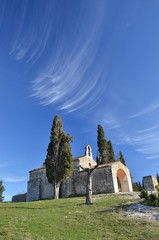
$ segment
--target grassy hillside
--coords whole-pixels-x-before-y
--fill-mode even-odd
[[[44,239],[51,240],[70,239],[76,240],[91,239],[119,239],[124,240],[133,239],[146,240],[144,239],[159,240],[159,222],[137,219],[130,219],[125,216],[123,211],[120,207],[127,203],[126,202],[134,201],[130,195],[97,195],[93,197],[93,204],[90,206],[85,206],[85,197],[80,197],[55,200],[49,200],[25,203],[0,203],[0,239],[13,239],[17,240],[22,239],[36,239],[40,240]]]

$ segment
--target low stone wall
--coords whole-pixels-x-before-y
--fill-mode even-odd
[[[26,202],[27,197],[27,193],[22,194],[14,195],[12,198],[12,202]]]

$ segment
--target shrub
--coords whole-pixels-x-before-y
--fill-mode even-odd
[[[148,194],[148,192],[146,190],[142,189],[140,194],[140,198],[144,198],[146,201],[148,205],[156,207],[159,207],[159,187],[157,190],[158,193],[156,194],[152,194],[154,193]]]
[[[154,194],[151,193],[148,197],[147,203],[149,203],[147,204],[151,206],[158,207],[159,205],[158,196]]]
[[[143,199],[148,200],[149,196],[148,197],[148,192],[144,189],[142,189],[140,195],[139,194],[140,198],[145,198]]]

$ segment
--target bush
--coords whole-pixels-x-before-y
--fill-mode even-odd
[[[148,197],[147,203],[149,203],[147,204],[151,206],[158,207],[159,205],[158,196],[154,194],[151,193]]]
[[[147,191],[143,189],[141,191],[140,198],[144,198],[149,206],[159,207],[159,189],[158,187],[157,190],[158,193],[156,194],[151,193],[150,196]]]
[[[149,196],[148,197],[148,192],[146,190],[142,189],[140,195],[139,194],[140,198],[145,198],[143,199],[148,200]]]

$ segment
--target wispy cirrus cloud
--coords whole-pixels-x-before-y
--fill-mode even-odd
[[[100,37],[101,33],[101,29],[103,25],[104,16],[105,12],[104,8],[104,2],[101,1],[96,10],[90,7],[90,18],[92,21],[90,29],[87,21],[88,27],[88,31],[81,29],[77,31],[77,25],[73,30],[75,37],[71,48],[68,48],[67,44],[61,39],[58,40],[57,48],[47,67],[39,74],[33,82],[33,92],[32,96],[36,97],[42,105],[58,104],[59,109],[71,112],[87,106],[88,109],[96,104],[99,99],[103,96],[104,89],[106,89],[107,83],[106,75],[104,71],[104,63],[97,66],[96,61],[97,54],[99,45],[97,41]],[[83,24],[82,18],[81,20],[82,22],[79,27]],[[94,15],[91,13],[95,13]]]
[[[3,180],[5,182],[12,183],[23,182],[27,180],[27,178],[25,177],[13,176],[15,177],[4,177]]]
[[[121,145],[128,145],[138,152],[142,153],[145,157],[147,159],[154,159],[154,160],[159,158],[159,123],[158,112],[156,112],[156,115],[152,115],[150,111],[146,118],[145,116],[141,116],[141,118],[130,118],[123,114],[122,116],[121,111],[111,107],[112,111],[109,106],[105,109],[105,113],[101,113],[102,122],[101,120],[101,122],[104,128],[106,133],[110,134],[112,138],[112,142],[114,142],[114,144]],[[154,102],[156,102],[155,106],[152,104],[155,107],[151,108],[151,111],[153,110],[152,109],[157,110],[158,110],[157,105],[157,101]],[[99,119],[99,117],[97,114],[97,119]]]
[[[158,137],[156,133],[150,133],[148,134],[144,134],[137,136],[136,136],[132,139],[134,144],[137,146],[136,150],[143,153],[147,155],[152,155],[150,154],[156,155],[158,153],[159,155],[159,150],[157,145],[156,144],[158,140]]]
[[[40,57],[45,50],[46,45],[50,35],[53,22],[53,18],[55,9],[55,5],[53,1],[48,1],[47,4],[35,0],[33,4],[32,2],[32,6],[30,9],[29,2],[24,0],[22,4],[15,6],[16,8],[20,8],[19,13],[19,25],[16,26],[16,31],[15,29],[16,34],[11,49],[9,53],[16,61],[21,60],[26,57],[26,62],[28,63],[32,61],[32,64],[36,62]],[[41,18],[40,13],[40,11],[43,11],[43,18]],[[28,17],[33,20],[32,21],[28,21]],[[37,9],[37,11],[35,14],[35,9]],[[14,5],[17,5],[16,1]],[[26,21],[27,23],[27,29],[26,26]]]
[[[154,126],[152,126],[152,127],[140,130],[135,131],[138,133],[143,133],[151,131],[155,129],[159,128],[159,124],[158,124]]]
[[[134,118],[144,116],[142,115],[148,114],[158,109],[159,109],[159,99],[157,99],[151,103],[144,108],[140,111],[134,114],[130,115],[130,118]]]
[[[126,114],[123,118],[122,121],[118,122],[117,126],[119,125],[120,127],[112,129],[113,132],[114,130],[115,142],[118,144],[126,144],[131,146],[137,151],[141,153],[146,156],[144,157],[147,159],[154,159],[154,160],[159,158],[159,147],[158,149],[159,141],[159,110],[159,100],[157,97],[157,99],[153,101],[140,111],[134,114],[126,116]],[[115,122],[113,122],[117,119],[121,119],[120,118],[119,112],[115,111],[114,116],[112,120],[112,125],[113,123],[115,127]],[[111,122],[108,121],[107,128],[108,130],[111,123]],[[122,124],[119,123],[122,122]]]
[[[12,44],[9,54],[15,61],[24,61],[27,67],[31,67],[38,66],[36,76],[32,82],[32,92],[31,96],[36,98],[42,105],[56,104],[59,109],[69,112],[75,111],[81,108],[91,109],[100,101],[107,86],[106,69],[105,62],[103,62],[102,55],[99,51],[100,42],[104,33],[105,18],[107,11],[107,3],[102,0],[97,4],[95,1],[88,1],[85,5],[85,1],[75,2],[71,2],[69,8],[67,3],[63,2],[48,0],[47,4],[43,1],[35,0],[31,6],[27,0],[22,3],[18,3],[15,1],[12,7],[12,11],[18,11],[18,23],[13,34],[14,38]]]
[[[118,137],[122,139],[121,142],[126,144],[129,145],[133,146],[134,149],[139,152],[143,154],[144,154],[147,159],[158,159],[159,157],[159,150],[158,146],[159,140],[159,132],[158,125],[157,125],[149,128],[136,131],[129,131],[127,134],[125,129],[122,130],[122,133],[119,132],[119,136]]]
[[[113,115],[109,114],[107,115],[103,118],[103,122],[102,122],[105,127],[107,127],[107,129],[111,130],[112,129],[116,129],[121,127],[123,125],[120,123],[119,122]]]
[[[117,142],[124,142],[134,147],[137,151],[141,152],[150,158],[158,156],[157,144],[158,138],[158,123],[154,123],[152,126],[143,128],[142,122],[134,123],[136,118],[141,118],[146,115],[150,117],[151,113],[159,109],[159,98],[153,101],[138,112],[128,115],[124,108],[127,107],[131,109],[131,106],[127,106],[123,94],[127,90],[121,90],[119,82],[107,76],[105,58],[103,62],[100,46],[100,41],[104,33],[107,5],[105,1],[101,1],[97,4],[89,0],[86,7],[83,0],[79,5],[81,11],[69,12],[69,8],[61,13],[60,7],[60,3],[56,1],[50,1],[46,4],[35,0],[35,6],[38,8],[36,14],[29,6],[27,0],[21,7],[19,24],[17,27],[16,36],[10,52],[10,54],[16,61],[23,60],[30,65],[38,63],[44,58],[43,64],[38,68],[36,77],[32,80],[32,97],[36,98],[41,105],[45,106],[53,104],[62,111],[71,112],[82,109],[82,113],[96,107],[95,114],[107,130],[119,135]],[[32,21],[27,23],[27,29],[23,29],[30,14]],[[104,95],[105,102],[103,106],[99,106],[99,104]],[[41,10],[45,16],[43,19],[39,18]],[[124,23],[124,27],[129,27],[129,25]],[[128,21],[131,25],[134,22]],[[50,42],[52,47],[50,49]]]

